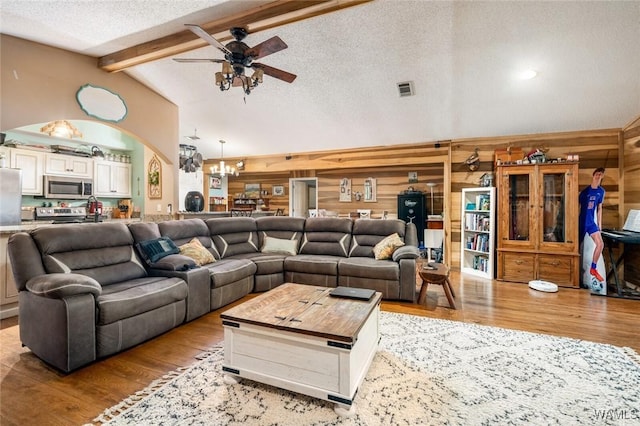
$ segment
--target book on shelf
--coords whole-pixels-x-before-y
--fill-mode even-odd
[[[477,210],[490,210],[490,198],[489,194],[480,194],[476,196],[476,206]]]

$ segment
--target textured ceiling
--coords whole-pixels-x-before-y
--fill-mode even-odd
[[[168,58],[130,68],[126,71],[179,106],[181,135],[190,135],[197,129],[198,141],[181,138],[180,143],[195,144],[206,159],[219,157],[219,139],[226,139],[225,156],[244,156],[425,142],[461,138],[623,127],[640,112],[640,2],[500,2],[384,1],[380,0],[249,35],[245,41],[250,47],[278,34],[290,47],[259,61],[298,75],[291,85],[266,76],[263,84],[245,98],[240,88],[221,93],[212,81],[219,64],[179,64]],[[184,23],[200,24],[266,3],[258,1],[151,1],[23,1],[1,0],[0,27],[1,32],[97,57],[184,30]],[[209,46],[177,56],[197,58],[222,58],[221,52]],[[399,98],[397,82],[413,81],[416,96]],[[517,80],[516,74],[526,68],[538,70],[539,76],[529,81]]]

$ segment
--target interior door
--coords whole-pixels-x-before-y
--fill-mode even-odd
[[[291,178],[289,181],[290,192],[289,207],[290,216],[295,217],[301,217],[305,218],[309,216],[309,209],[313,206],[317,206],[318,199],[317,196],[317,178]]]

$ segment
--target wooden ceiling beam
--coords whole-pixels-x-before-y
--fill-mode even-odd
[[[254,33],[365,3],[373,0],[277,0],[267,4],[199,25],[206,31],[219,41],[224,42],[232,39],[228,29],[232,27],[246,27],[249,33]],[[157,60],[203,47],[209,45],[188,29],[180,32],[115,52],[98,58],[98,67],[107,72],[118,72],[134,66]]]

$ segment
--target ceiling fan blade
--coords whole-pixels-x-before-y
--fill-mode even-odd
[[[254,60],[258,59],[285,49],[289,46],[277,36],[275,36],[245,51],[245,56],[252,56]]]
[[[180,58],[173,58],[174,61],[182,63],[200,63],[207,62],[222,63],[226,62],[226,60],[220,59],[200,59]]]
[[[199,26],[194,24],[185,24],[185,26],[189,28],[193,33],[197,35],[204,40],[221,51],[226,55],[231,53],[226,47],[209,34],[203,29]]]
[[[298,77],[294,74],[260,63],[253,63],[250,67],[262,69],[264,73],[272,77],[282,80],[286,82],[291,83]]]

